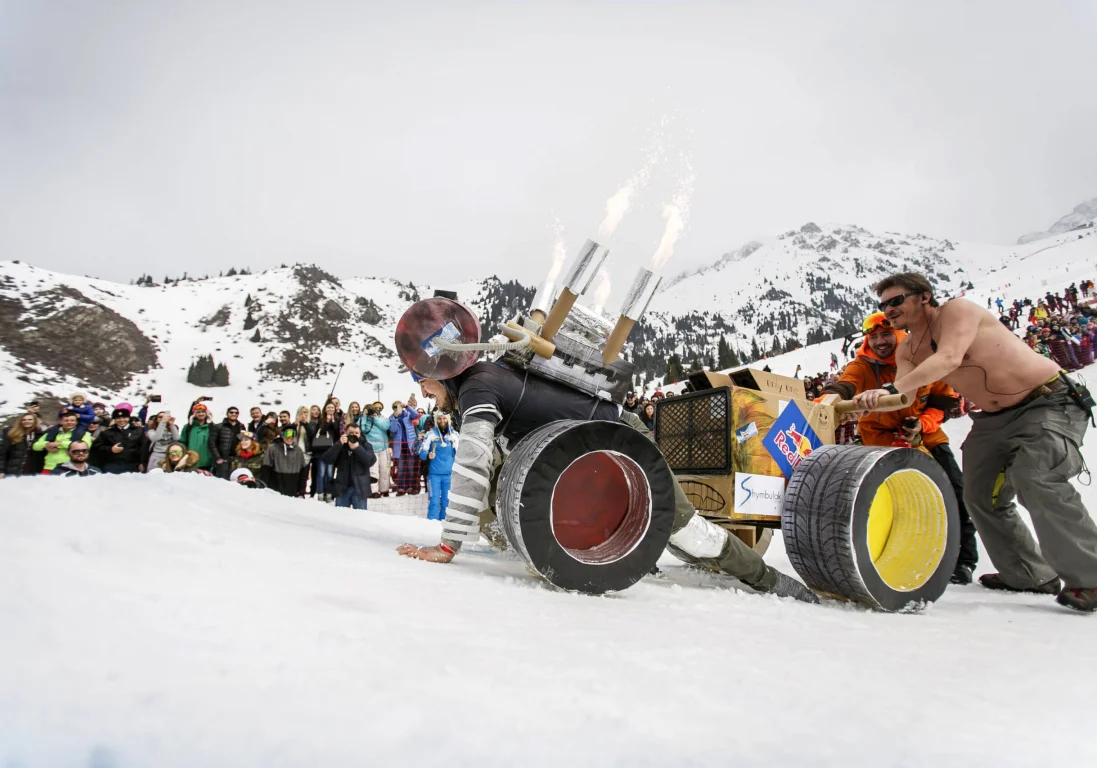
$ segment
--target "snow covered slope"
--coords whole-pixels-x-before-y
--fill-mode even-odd
[[[311,504],[202,477],[161,475],[77,479],[23,478],[5,481],[0,515],[0,765],[193,766],[417,765],[494,766],[840,765],[845,766],[1089,766],[1093,759],[1088,741],[1063,735],[1064,724],[1092,709],[1093,675],[1084,672],[1095,630],[1094,619],[1070,614],[1046,597],[1000,595],[975,586],[951,588],[925,615],[884,615],[833,603],[811,606],[735,589],[733,581],[688,570],[665,556],[663,578],[648,578],[624,593],[600,598],[553,592],[529,575],[515,558],[474,546],[447,567],[401,559],[392,551],[401,541],[437,541],[437,522]],[[95,484],[94,502],[73,504],[73,485]],[[778,536],[766,560],[791,573]],[[1017,700],[1035,702],[1018,722]],[[1097,492],[1082,489],[1091,509],[1097,507]],[[1088,445],[1085,457],[1097,467],[1097,449]]]
[[[1030,233],[1018,238],[1018,244],[1024,244],[1081,229],[1097,226],[1097,197],[1076,205],[1072,212],[1062,217],[1046,231]]]
[[[93,400],[143,402],[146,392],[163,395],[162,408],[181,414],[200,393],[214,396],[214,413],[220,416],[229,405],[279,410],[304,404],[321,403],[343,363],[338,393],[344,402],[378,399],[388,402],[406,398],[413,387],[406,373],[401,375],[393,343],[395,324],[410,302],[433,290],[388,279],[356,278],[343,281],[315,267],[298,265],[254,274],[186,281],[164,285],[138,286],[60,274],[18,262],[0,262],[0,414],[17,412],[26,400],[47,394],[62,399],[75,390],[87,391]],[[505,285],[491,278],[460,286],[462,298],[481,314],[500,314]],[[202,387],[186,383],[190,363],[204,354],[229,367],[229,387]]]

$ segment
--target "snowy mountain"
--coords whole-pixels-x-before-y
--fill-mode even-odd
[[[753,242],[692,273],[678,276],[656,297],[636,341],[642,341],[638,359],[645,371],[657,371],[656,364],[676,354],[687,369],[698,362],[722,368],[801,347],[853,331],[873,307],[871,285],[886,275],[898,271],[918,271],[926,274],[942,295],[958,295],[968,283],[1016,258],[1015,249],[986,245],[956,243],[919,234],[874,233],[855,225],[817,224],[810,222],[763,243]],[[732,354],[720,356],[721,338]]]
[[[147,392],[163,395],[163,407],[181,413],[198,394],[214,395],[214,411],[258,404],[270,411],[322,402],[336,375],[340,376],[337,393],[345,402],[404,399],[413,388],[394,351],[395,323],[410,302],[433,294],[433,287],[380,278],[339,278],[313,266],[297,265],[258,273],[154,283],[149,277],[136,286],[60,274],[16,262],[0,262],[0,415],[15,413],[28,398],[43,400],[46,412],[75,389],[88,392],[94,400],[142,402]],[[647,317],[633,332],[625,354],[638,365],[637,387],[677,380],[676,366],[728,367],[816,344],[855,329],[873,306],[870,285],[888,273],[901,270],[924,271],[944,297],[999,284],[1015,265],[1035,265],[1050,271],[1066,252],[1093,252],[1096,229],[1057,235],[1035,243],[1007,247],[953,242],[918,234],[874,233],[857,226],[808,223],[765,242],[751,242],[695,272],[677,276],[653,301]],[[484,337],[532,300],[533,287],[493,276],[449,287],[480,316]],[[228,367],[229,385],[217,387],[187,383],[191,365],[208,357],[206,368]]]
[[[413,387],[406,373],[401,373],[393,342],[394,325],[409,303],[434,291],[391,279],[357,278],[341,280],[313,266],[298,265],[264,272],[157,284],[127,285],[56,273],[17,262],[1,262],[0,267],[0,414],[17,412],[27,399],[42,399],[45,413],[73,391],[85,391],[93,400],[142,402],[147,393],[161,394],[164,408],[181,413],[200,394],[212,395],[218,413],[230,404],[246,408],[260,403],[266,411],[322,402],[337,373],[340,377],[338,392],[343,400],[405,399]],[[506,301],[530,300],[527,289],[492,277],[459,287],[461,298],[485,318],[502,318]],[[206,356],[229,369],[229,386],[197,386],[186,381],[192,363]]]
[[[1097,197],[1076,206],[1071,213],[1064,216],[1052,225],[1047,231],[1030,233],[1018,238],[1018,244],[1025,244],[1029,243],[1072,231],[1097,226]]]

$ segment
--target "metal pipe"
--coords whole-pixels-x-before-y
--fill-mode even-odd
[[[609,254],[608,249],[600,245],[595,241],[588,239],[585,243],[564,282],[565,286],[578,296],[585,294]]]
[[[579,253],[564,282],[564,287],[542,325],[541,337],[550,343],[559,330],[578,297],[587,291],[609,254],[609,250],[592,240],[588,239]]]
[[[603,363],[608,365],[617,359],[629,334],[635,325],[642,317],[661,283],[662,278],[656,276],[652,270],[640,268],[622,304],[620,316],[603,349]]]
[[[530,306],[530,318],[539,323],[543,323],[549,311],[552,307],[556,292],[556,286],[555,282],[548,280],[542,282],[534,296]]]

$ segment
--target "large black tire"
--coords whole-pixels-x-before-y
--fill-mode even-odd
[[[782,532],[789,559],[802,580],[815,591],[839,596],[885,611],[916,610],[938,599],[947,587],[959,553],[960,524],[956,499],[946,475],[934,459],[919,450],[836,445],[817,448],[802,461],[791,476],[784,500]]]
[[[618,421],[557,421],[541,427],[523,438],[509,455],[499,475],[496,512],[509,541],[535,571],[558,588],[592,594],[626,589],[651,571],[667,545],[675,516],[674,477],[655,444],[641,433]],[[623,517],[604,532],[603,541],[593,546],[568,546],[567,532],[554,525],[554,507],[559,521],[578,497],[564,493],[566,471],[592,461],[599,463],[602,473],[620,472],[618,488],[626,488],[625,495],[615,494],[613,502],[624,502]],[[597,493],[582,493],[581,505],[597,512],[600,499]]]

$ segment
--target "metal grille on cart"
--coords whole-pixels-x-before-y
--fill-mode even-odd
[[[727,386],[669,398],[657,403],[654,438],[673,471],[680,474],[728,474],[731,470],[731,425],[730,416],[731,390]]]

